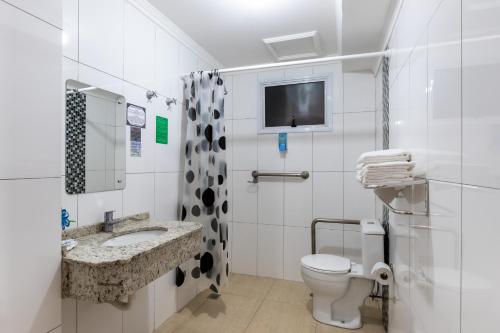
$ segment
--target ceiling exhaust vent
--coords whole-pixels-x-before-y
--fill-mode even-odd
[[[263,41],[274,58],[278,61],[287,61],[299,59],[318,57],[322,55],[322,50],[319,37],[317,31],[311,31],[302,33],[268,38],[264,38]]]

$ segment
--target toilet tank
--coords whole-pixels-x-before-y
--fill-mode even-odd
[[[364,274],[370,274],[371,271],[375,263],[380,262],[384,262],[384,236],[385,232],[379,221],[375,219],[368,219],[364,220],[361,220],[361,232],[362,254],[362,260],[363,270]]]

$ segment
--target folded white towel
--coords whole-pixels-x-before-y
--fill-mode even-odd
[[[401,161],[396,162],[388,162],[372,164],[358,164],[357,177],[358,181],[365,185],[396,185],[411,180],[411,171],[415,166],[415,162]]]
[[[386,172],[387,171],[411,170],[416,166],[415,162],[402,161],[399,161],[395,162],[388,162],[368,164],[362,164],[362,163],[357,165],[357,170],[378,171]]]
[[[358,160],[358,164],[367,164],[388,162],[395,161],[409,161],[411,156],[409,152],[405,150],[399,149],[388,149],[386,150],[382,150],[363,153]]]
[[[395,179],[406,178],[411,176],[409,172],[405,171],[399,171],[401,172],[381,173],[375,173],[377,174],[370,173],[358,172],[357,175],[358,176],[365,179]]]

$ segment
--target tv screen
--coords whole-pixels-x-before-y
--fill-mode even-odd
[[[268,86],[265,87],[265,127],[284,127],[289,126],[294,127],[312,125],[325,125],[325,81],[298,83]]]

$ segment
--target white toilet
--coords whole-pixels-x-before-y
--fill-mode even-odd
[[[302,267],[301,271],[304,282],[313,292],[313,315],[315,319],[326,324],[351,329],[356,329],[362,326],[361,316],[359,308],[372,290],[375,278],[371,273],[373,266],[378,262],[383,262],[384,251],[383,242],[384,230],[377,220],[361,220],[362,264],[352,262],[347,258],[339,256],[324,254],[316,254],[304,256],[301,260]]]

